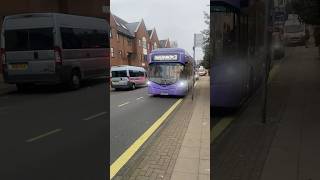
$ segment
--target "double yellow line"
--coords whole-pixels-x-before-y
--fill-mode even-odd
[[[110,179],[112,179],[120,170],[132,157],[138,150],[148,139],[160,126],[168,117],[182,101],[182,99],[180,99],[172,105],[154,124],[137,139],[121,156],[110,166]]]

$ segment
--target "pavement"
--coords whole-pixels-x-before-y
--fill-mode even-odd
[[[1,122],[0,131],[0,139],[1,143],[0,154],[0,179],[13,180],[21,179],[44,180],[54,180],[58,179],[65,180],[75,179],[79,180],[98,179],[105,179],[107,173],[106,168],[106,163],[108,151],[108,121],[105,121],[109,115],[107,111],[109,101],[106,90],[105,79],[98,79],[85,83],[81,89],[74,91],[70,91],[54,86],[38,86],[24,93],[20,93],[14,90],[4,93],[0,96],[0,118]]]
[[[320,157],[319,130],[320,126],[319,119],[320,96],[319,92],[320,86],[319,80],[320,74],[320,61],[318,52],[316,47],[305,48],[303,45],[299,47],[288,47],[286,50],[286,57],[277,63],[278,70],[269,83],[267,114],[267,124],[262,123],[262,115],[263,93],[259,90],[247,106],[237,115],[235,120],[231,124],[211,145],[211,151],[213,162],[212,179],[227,180],[233,179],[240,180],[290,180],[294,179],[301,180],[315,180],[320,179]]]
[[[147,179],[166,179],[183,180],[192,179],[196,180],[201,179],[209,179],[210,173],[209,153],[210,133],[210,121],[209,115],[210,111],[209,106],[210,102],[209,93],[209,77],[203,77],[197,82],[194,99],[193,101],[190,95],[184,98],[181,104],[176,107],[159,127],[139,149],[134,155],[122,168],[114,177],[115,180],[124,179],[134,179],[138,180]],[[166,110],[174,103],[179,101],[177,98],[157,97],[151,101],[156,101],[156,104],[151,104],[158,108],[162,108],[160,101],[166,102],[171,101],[166,105]],[[148,104],[144,106],[147,110],[151,108]],[[148,116],[146,112],[143,116]],[[132,116],[136,116],[135,114],[131,114]],[[134,121],[133,117],[130,121]]]
[[[181,146],[180,150],[173,172],[171,180],[210,180],[210,97],[210,85],[208,77],[203,77],[203,80],[199,82],[199,90],[192,116],[188,126],[188,128]]]

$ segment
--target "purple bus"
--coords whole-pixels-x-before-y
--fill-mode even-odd
[[[210,63],[212,75],[210,79],[211,97],[211,107],[234,108],[238,108],[259,89],[264,82],[267,70],[266,69],[269,65],[267,55],[270,54],[268,47],[268,43],[270,40],[271,34],[266,26],[271,22],[271,17],[266,9],[270,7],[265,4],[267,0],[262,1],[248,0],[211,0],[210,3],[210,35],[212,46],[212,55]]]
[[[149,77],[148,86],[148,93],[152,95],[163,95],[184,96],[193,88],[194,78],[194,61],[192,57],[184,50],[179,48],[161,48],[152,51],[149,55],[148,58],[149,65],[148,70],[148,79]]]

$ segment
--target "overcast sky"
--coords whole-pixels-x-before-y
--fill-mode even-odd
[[[128,22],[134,22],[139,21],[143,18],[148,29],[156,28],[159,39],[164,39],[168,38],[178,42],[178,47],[186,49],[192,56],[193,36],[194,33],[200,33],[204,29],[208,28],[204,21],[204,11],[209,13],[209,0],[111,0],[111,12],[116,15]],[[201,59],[202,55],[202,49],[197,48],[196,55],[196,59]]]

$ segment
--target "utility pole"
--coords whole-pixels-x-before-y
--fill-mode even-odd
[[[194,38],[193,51],[193,58],[194,62],[193,71],[193,81],[192,96],[192,101],[194,98],[194,87],[195,81],[194,77],[195,73],[195,66],[197,63],[195,58],[195,54],[196,42],[196,34],[194,34]]]

